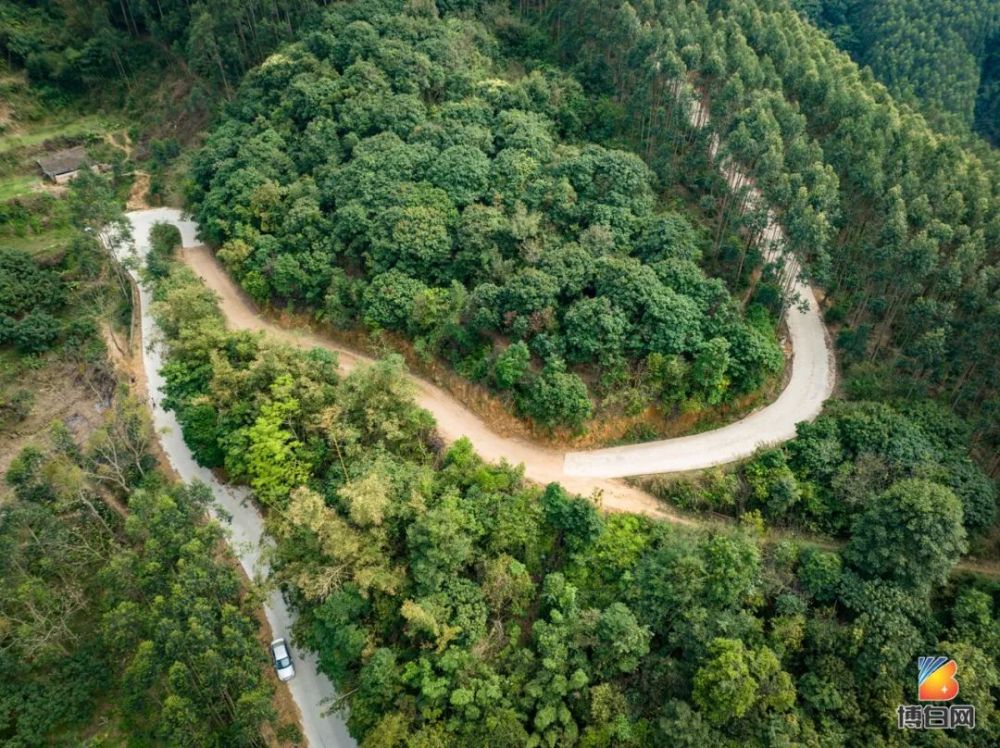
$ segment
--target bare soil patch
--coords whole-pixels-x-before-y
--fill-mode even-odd
[[[104,392],[87,378],[87,374],[80,365],[54,360],[40,368],[25,373],[19,381],[34,394],[29,415],[23,420],[9,426],[0,433],[0,474],[6,473],[15,457],[26,447],[44,436],[55,421],[62,421],[68,427],[78,443],[82,443],[100,425],[103,413],[110,403],[110,393]],[[18,382],[7,384],[7,390],[12,391],[21,387]]]

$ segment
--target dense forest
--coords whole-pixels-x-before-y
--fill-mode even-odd
[[[171,350],[166,370],[171,405],[180,413],[185,436],[203,459],[222,465],[268,507],[275,573],[300,612],[295,635],[318,652],[320,667],[335,683],[352,732],[365,747],[454,746],[839,745],[899,744],[894,708],[911,697],[915,657],[923,651],[943,651],[963,662],[962,697],[977,707],[977,728],[954,736],[965,745],[989,746],[998,740],[993,690],[998,688],[998,584],[948,573],[967,546],[967,526],[983,519],[970,516],[968,500],[934,479],[932,438],[949,439],[949,421],[913,412],[910,421],[886,408],[855,408],[825,417],[800,439],[785,471],[750,470],[765,494],[785,478],[824,481],[837,462],[882,440],[887,456],[927,446],[926,470],[892,462],[884,484],[855,482],[849,512],[834,508],[828,529],[849,525],[848,541],[841,553],[794,541],[763,542],[760,519],[711,533],[626,515],[603,516],[589,500],[568,496],[558,485],[530,486],[515,466],[483,464],[464,439],[444,450],[434,435],[432,417],[414,406],[398,361],[388,360],[341,377],[331,353],[287,348],[250,333],[226,333],[213,298],[189,269],[169,259],[166,244],[156,254],[157,314]],[[894,431],[908,423],[912,432],[896,439]]]
[[[780,376],[783,281],[760,244],[770,205],[820,297],[842,369],[840,395],[791,440],[730,468],[644,480],[645,487],[690,514],[682,524],[600,511],[599,502],[526,481],[517,465],[485,463],[465,439],[445,446],[429,413],[417,407],[400,356],[342,374],[333,353],[287,347],[259,334],[227,331],[215,298],[176,256],[177,229],[156,226],[146,269],[166,346],[164,406],[175,411],[196,460],[250,490],[267,518],[273,579],[298,615],[293,631],[337,689],[333,708],[364,748],[969,745],[1000,745],[1000,580],[990,572],[998,544],[1000,264],[1000,160],[964,127],[995,138],[995,3],[822,0],[672,0],[488,3],[466,0],[12,2],[0,0],[0,50],[48,106],[127,97],[175,64],[194,80],[184,106],[216,121],[191,157],[185,192],[207,242],[255,300],[397,340],[496,391],[539,425],[582,427],[600,406],[715,409]],[[119,207],[129,189],[119,162],[109,179],[83,172],[66,194],[0,203],[0,437],[13,441],[39,416],[35,381],[59,365],[67,382],[93,396],[96,427],[55,421],[8,461],[0,494],[0,743],[231,746],[296,742],[296,727],[279,719],[255,588],[238,574],[204,487],[176,485],[159,469],[148,414],[111,368],[107,341],[129,326],[131,287],[94,237],[110,225],[125,242]],[[962,702],[976,706],[976,729],[919,735],[896,728],[896,707],[916,702],[917,657],[932,653],[957,659]],[[6,230],[54,220],[31,213],[41,204],[72,223],[48,252]],[[151,141],[154,167],[178,157],[184,143]],[[752,178],[730,190],[724,175],[734,166]]]
[[[276,723],[272,683],[265,677],[266,656],[257,636],[256,598],[248,596],[234,567],[217,555],[225,533],[221,526],[203,521],[211,495],[203,488],[169,484],[151,471],[149,447],[152,437],[139,402],[123,400],[91,442],[81,451],[61,424],[55,425],[49,449],[25,449],[5,475],[14,497],[0,508],[0,678],[0,741],[11,748],[50,744],[62,736],[66,744],[82,744],[81,730],[103,712],[103,737],[165,745],[261,746],[261,725]],[[109,509],[108,486],[124,477],[128,497],[120,515]],[[115,463],[116,449],[135,448],[128,462]]]
[[[772,206],[780,210],[790,246],[805,262],[810,278],[826,291],[826,319],[836,335],[848,391],[853,397],[884,399],[932,396],[963,414],[973,427],[975,441],[994,473],[1000,468],[1000,403],[994,374],[999,332],[1000,167],[995,150],[967,150],[958,138],[935,133],[921,116],[898,106],[883,88],[782,0],[726,0],[704,4],[678,1],[655,7],[582,2],[548,3],[542,15],[565,64],[573,65],[578,78],[616,102],[630,122],[634,139],[665,182],[682,180],[703,191],[710,134],[691,131],[672,91],[680,76],[712,104],[710,125],[725,145],[717,157],[734,159],[751,175]],[[751,230],[758,220],[743,204],[718,196],[716,213]],[[534,49],[542,43],[528,27],[520,32],[521,48]]]
[[[646,402],[717,404],[751,392],[782,368],[782,359],[767,312],[758,305],[745,317],[721,281],[707,278],[697,263],[712,241],[682,213],[658,207],[654,176],[638,156],[592,142],[593,132],[608,126],[589,115],[590,103],[574,79],[552,68],[538,68],[515,80],[503,80],[497,42],[481,24],[415,11],[390,15],[391,4],[360,3],[333,12],[301,42],[281,50],[246,79],[221,124],[193,162],[191,201],[204,238],[219,248],[218,255],[255,300],[305,304],[339,327],[358,323],[411,336],[420,352],[443,357],[468,378],[513,392],[518,411],[545,426],[581,426],[592,413],[584,378],[600,395],[620,394],[630,381],[641,381],[640,409]]]
[[[14,748],[55,744],[264,746],[264,733],[296,734],[296,725],[279,726],[265,652],[259,642],[258,598],[247,589],[224,547],[225,529],[205,519],[211,497],[203,486],[174,485],[156,465],[154,436],[144,404],[127,392],[123,377],[112,368],[100,328],[126,320],[131,293],[90,228],[115,220],[118,198],[109,183],[89,173],[74,182],[67,200],[74,230],[54,255],[0,247],[0,437],[17,442],[39,408],[48,412],[54,404],[41,401],[37,382],[59,376],[60,398],[88,392],[99,415],[92,427],[56,419],[7,462],[8,445],[4,443],[4,478],[0,490],[0,744]]]
[[[772,526],[798,528],[837,537],[849,537],[855,523],[870,505],[873,497],[903,479],[920,478],[953,491],[962,505],[963,523],[970,539],[984,542],[996,519],[996,485],[969,456],[969,427],[947,409],[928,401],[900,403],[895,407],[885,403],[866,401],[843,402],[833,401],[815,422],[799,424],[796,438],[783,446],[763,448],[752,458],[732,471],[714,471],[692,478],[657,477],[643,482],[656,494],[683,508],[705,510],[737,516],[756,511]]]
[[[141,74],[165,59],[182,62],[206,81],[226,90],[276,46],[306,26],[322,3],[291,0],[248,0],[220,2],[188,2],[184,0],[87,0],[69,3],[54,0],[26,3],[5,0],[0,3],[0,50],[9,63],[25,68],[36,85],[48,84],[70,93],[100,93],[110,88],[130,88]]]
[[[955,0],[928,2],[917,0],[793,0],[792,4],[828,33],[835,42],[861,64],[870,66],[877,77],[898,97],[915,101],[940,125],[940,114],[951,114],[962,127],[972,127],[995,145],[1000,145],[1000,4],[993,0]]]

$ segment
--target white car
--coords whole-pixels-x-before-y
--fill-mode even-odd
[[[285,682],[293,678],[295,674],[295,670],[293,665],[290,651],[284,638],[278,638],[271,642],[270,649],[272,660],[278,677],[280,681]]]

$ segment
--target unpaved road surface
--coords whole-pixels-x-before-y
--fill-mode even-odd
[[[491,462],[506,461],[524,465],[526,478],[541,484],[559,482],[572,492],[591,497],[598,492],[605,509],[633,512],[686,523],[653,497],[616,479],[627,476],[695,470],[726,463],[748,456],[761,444],[776,443],[794,436],[796,422],[816,417],[833,386],[832,360],[814,297],[806,286],[811,304],[806,311],[790,310],[787,323],[794,350],[791,375],[788,386],[774,403],[729,426],[692,436],[621,447],[568,454],[518,438],[501,436],[450,394],[423,379],[410,374],[416,393],[416,401],[435,416],[440,434],[449,444],[462,436],[469,438],[479,455]],[[194,222],[184,221],[180,211],[165,208],[131,213],[132,220],[167,221],[182,227],[182,258],[217,296],[229,328],[262,332],[295,346],[306,348],[320,347],[336,353],[345,373],[372,360],[307,330],[284,328],[265,317],[218,263],[210,249],[199,245]]]
[[[160,373],[164,353],[157,327],[150,313],[151,291],[139,282],[143,348],[142,357],[153,420],[166,456],[183,481],[199,480],[210,488],[218,505],[230,515],[231,545],[248,576],[262,578],[267,575],[267,568],[260,558],[261,545],[264,540],[263,518],[247,498],[247,490],[220,483],[209,470],[198,465],[182,437],[181,430],[173,412],[162,409],[164,381]],[[287,683],[301,715],[301,727],[310,746],[325,748],[349,748],[357,745],[338,716],[323,716],[327,703],[336,696],[329,680],[317,670],[315,655],[292,645],[297,676]],[[179,227],[185,245],[196,244],[196,224],[182,219],[179,211],[161,208],[129,213],[136,248],[140,257],[145,257],[151,226],[157,222],[169,222]],[[289,639],[293,618],[280,593],[276,591],[270,597],[265,608],[265,614],[274,634]]]
[[[410,375],[417,403],[432,413],[437,423],[438,432],[448,444],[464,436],[469,438],[479,455],[489,462],[499,462],[502,458],[513,464],[524,464],[526,478],[543,485],[558,481],[571,492],[589,496],[599,491],[603,505],[606,509],[636,512],[680,522],[686,521],[671,513],[656,499],[619,481],[569,475],[564,470],[565,453],[537,445],[526,440],[498,435],[481,419],[446,391],[414,375]],[[373,359],[338,345],[326,338],[306,330],[284,328],[261,315],[252,302],[223,269],[208,248],[201,246],[185,247],[182,251],[182,258],[217,296],[227,322],[231,328],[264,332],[287,343],[304,348],[324,348],[337,354],[341,370],[346,373],[361,365],[373,363]]]
[[[492,463],[503,459],[524,465],[526,477],[543,485],[557,481],[573,492],[588,496],[600,493],[605,508],[646,514],[684,522],[647,494],[626,485],[617,479],[632,476],[698,470],[747,458],[761,446],[780,443],[794,437],[796,424],[816,417],[833,391],[836,371],[834,358],[813,290],[800,279],[800,267],[795,257],[783,253],[785,235],[775,214],[769,209],[762,242],[769,259],[781,265],[790,296],[799,298],[803,306],[793,305],[784,316],[793,352],[789,381],[776,401],[727,426],[696,435],[619,447],[566,453],[519,438],[501,436],[451,395],[423,379],[412,376],[419,404],[434,414],[440,434],[448,443],[466,435],[481,456]],[[231,328],[263,331],[299,346],[324,348],[337,352],[344,370],[370,360],[309,331],[285,329],[262,317],[250,301],[232,281],[207,248],[197,246],[196,224],[186,223],[183,258],[219,297],[222,310]],[[709,153],[734,192],[745,190],[749,207],[764,206],[764,197],[744,172],[720,154],[719,138],[713,135]],[[710,116],[701,96],[694,96],[688,113],[692,127],[706,127]],[[172,221],[181,221],[181,214],[175,210]]]

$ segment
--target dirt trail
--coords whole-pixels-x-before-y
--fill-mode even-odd
[[[564,473],[564,453],[537,445],[519,438],[502,437],[451,395],[433,384],[411,375],[418,404],[434,415],[440,434],[449,444],[463,436],[469,438],[479,455],[491,463],[505,460],[514,464],[523,463],[527,479],[542,484],[559,482],[569,491],[587,496],[600,493],[601,503],[607,510],[635,512],[688,525],[689,520],[670,512],[655,497],[617,480],[569,476]],[[338,345],[324,337],[308,331],[283,327],[261,315],[247,295],[236,286],[208,248],[199,246],[183,248],[181,257],[219,298],[220,307],[230,328],[265,332],[287,343],[304,348],[323,348],[337,353],[341,368],[348,373],[360,364],[372,363],[372,359]]]
[[[676,514],[649,493],[618,480],[567,476],[563,472],[563,453],[533,444],[524,440],[498,436],[481,420],[445,391],[411,374],[410,378],[415,387],[417,402],[436,417],[439,432],[449,443],[462,436],[469,437],[479,455],[491,462],[507,461],[514,464],[523,463],[527,478],[541,484],[558,482],[571,492],[590,497],[600,492],[602,507],[608,510],[642,514],[661,520],[692,527],[730,524],[726,519],[702,521]],[[341,371],[348,373],[359,366],[373,363],[373,359],[337,344],[325,337],[304,329],[285,327],[263,316],[246,294],[235,284],[208,248],[201,246],[183,248],[181,255],[183,260],[219,298],[220,307],[230,328],[264,333],[291,345],[304,349],[321,348],[337,353]],[[787,538],[816,545],[830,550],[840,548],[842,542],[827,538],[810,536],[801,532],[772,529],[769,534],[772,540]],[[1000,563],[979,559],[967,559],[956,564],[956,571],[971,572],[995,578],[1000,576]]]
[[[126,207],[127,211],[144,210],[150,207],[147,201],[147,196],[150,184],[150,174],[140,171],[133,171],[134,180],[127,200]]]

